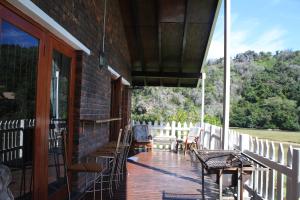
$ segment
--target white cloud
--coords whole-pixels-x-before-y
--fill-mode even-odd
[[[259,28],[256,26],[248,26],[251,28],[235,31],[231,31],[231,56],[235,57],[234,56],[238,53],[242,53],[248,50],[252,50],[258,52],[262,51],[266,51],[275,52],[276,50],[280,50],[284,49],[285,31],[278,27],[274,27],[266,31],[261,33],[258,36],[258,31],[255,31],[255,28]],[[218,31],[214,36],[209,51],[208,58],[218,58],[223,57],[224,53],[224,42],[223,44],[224,39],[222,31]]]

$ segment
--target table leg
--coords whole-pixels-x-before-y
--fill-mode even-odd
[[[237,172],[238,181],[237,186],[237,199],[240,200],[242,199],[242,194],[241,193],[242,191],[241,186],[242,188],[241,175],[241,171],[238,167]]]
[[[223,198],[223,186],[222,188],[223,184],[222,186],[223,182],[223,170],[220,170],[219,175],[219,200],[222,200]]]
[[[201,168],[202,166],[202,199],[204,200],[205,199],[204,188],[204,167],[202,164]]]
[[[243,188],[244,190],[243,185],[243,170],[241,167],[240,172],[240,200],[243,200]]]

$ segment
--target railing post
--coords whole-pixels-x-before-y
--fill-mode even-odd
[[[292,194],[294,191],[294,189],[292,185],[293,185],[293,180],[295,176],[293,174],[291,177],[289,176],[286,177],[286,199],[292,199]],[[293,161],[293,149],[291,145],[290,144],[288,149],[287,156],[287,167],[291,168],[292,169],[293,169],[293,165],[292,167]]]
[[[215,135],[216,127],[213,125],[212,124],[210,131],[209,145],[209,149],[212,150],[216,149],[215,148]]]
[[[283,185],[284,181],[283,176],[280,172],[277,172],[277,199],[279,200],[283,200]],[[278,163],[282,165],[284,164],[284,149],[282,143],[279,143],[278,150]]]
[[[176,137],[176,131],[175,126],[176,128],[176,122],[174,121],[172,121],[171,126],[171,135],[172,137]]]
[[[241,151],[242,152],[246,150],[249,150],[250,139],[249,135],[245,134],[240,134],[239,140],[240,142],[239,141],[240,146],[239,147]],[[243,195],[248,197],[249,195],[247,191],[242,192],[245,194]],[[240,191],[242,190],[238,189],[238,197],[240,197],[241,193],[240,195]],[[240,181],[242,180],[238,179],[238,185],[240,188],[241,183],[240,185]],[[249,183],[248,180],[247,183]]]
[[[163,127],[164,129],[163,124],[163,123],[164,122],[160,121],[160,137],[163,137],[164,133]]]
[[[25,126],[25,121],[26,120],[22,119],[20,121],[20,127],[22,130],[20,132],[20,137],[19,146],[23,146],[23,142],[24,138],[23,139],[24,135],[23,137],[24,131],[23,133]],[[23,152],[21,148],[19,151],[19,158],[22,158],[23,156]]]
[[[293,177],[292,181],[294,183],[292,184],[293,188],[291,196],[291,199],[299,199],[300,197],[300,148],[297,148],[293,149],[293,161],[292,165]]]
[[[239,147],[242,152],[246,150],[249,150],[250,139],[249,135],[245,134],[240,134],[239,141]]]
[[[181,123],[179,122],[177,123],[178,133],[178,138],[180,139],[184,139],[182,132],[183,134],[183,132],[181,128]]]
[[[269,175],[269,182],[268,197],[270,200],[274,200],[275,198],[274,187],[275,189],[275,170],[271,169]],[[275,161],[275,146],[273,141],[272,140],[269,151],[269,156],[270,160]]]

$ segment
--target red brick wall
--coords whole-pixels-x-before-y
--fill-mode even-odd
[[[90,122],[85,124],[85,129],[83,130],[79,119],[102,119],[110,117],[111,91],[111,75],[107,70],[101,71],[98,70],[99,54],[102,44],[102,34],[104,7],[104,0],[33,0],[33,2],[45,12],[91,50],[91,56],[78,51],[77,59],[78,63],[76,68],[75,111],[73,161],[81,160],[89,153],[107,142],[109,138],[109,124],[105,124],[97,125],[93,133],[93,126]],[[107,12],[106,31],[105,52],[108,57],[109,65],[113,68],[129,81],[131,80],[130,73],[130,59],[118,0],[107,0]],[[84,183],[84,177],[80,175],[76,175],[78,179],[77,187],[81,188]]]

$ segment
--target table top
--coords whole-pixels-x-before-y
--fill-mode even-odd
[[[245,156],[240,153],[240,151],[232,150],[198,150],[194,149],[194,151],[197,157],[205,168],[208,170],[228,169],[231,168],[251,167],[252,165],[251,161]]]

